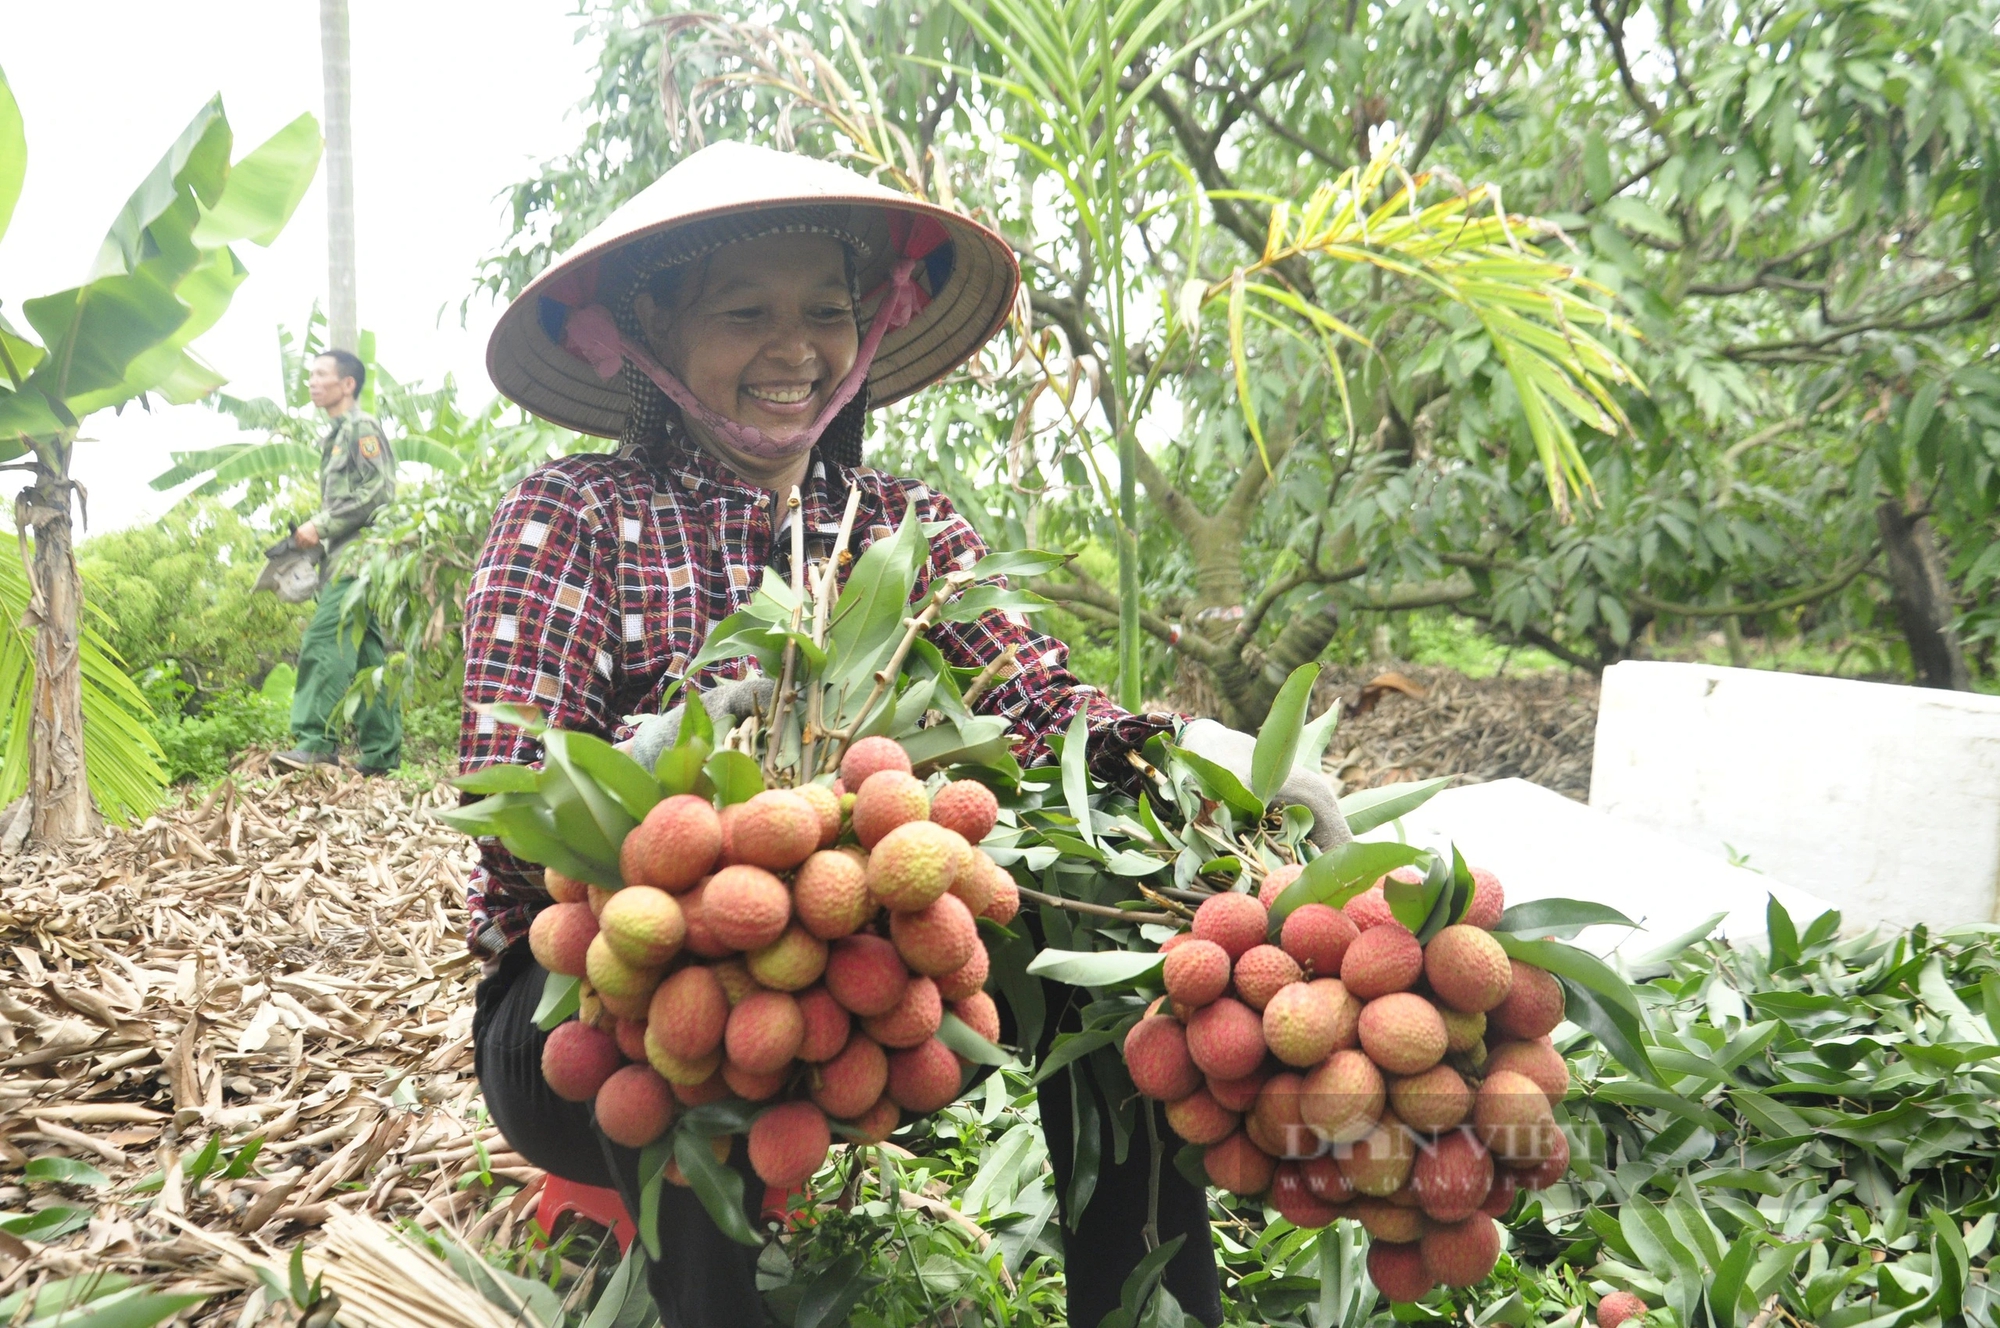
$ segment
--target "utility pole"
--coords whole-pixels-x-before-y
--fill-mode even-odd
[[[356,289],[356,253],[350,82],[350,50],[347,0],[320,0],[325,116],[325,164],[327,185],[329,282],[328,344],[354,352],[359,334]]]

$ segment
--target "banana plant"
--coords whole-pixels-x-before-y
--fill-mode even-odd
[[[305,114],[232,163],[233,136],[219,97],[204,105],[119,212],[83,284],[20,303],[28,333],[0,317],[0,461],[33,477],[16,501],[16,527],[34,542],[24,623],[34,629],[26,707],[12,711],[7,728],[27,731],[31,836],[38,842],[59,842],[88,833],[97,820],[88,781],[81,587],[73,554],[71,512],[78,490],[70,475],[75,444],[89,414],[155,396],[172,405],[199,400],[225,381],[190,350],[191,342],[220,318],[248,272],[232,248],[241,241],[267,246],[279,236],[315,174],[322,145],[315,119]],[[0,75],[0,226],[9,220],[27,171],[26,141],[19,107]]]

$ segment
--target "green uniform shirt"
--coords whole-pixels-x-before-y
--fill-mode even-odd
[[[325,551],[319,576],[322,588],[336,576],[335,561],[340,553],[394,496],[396,460],[378,421],[357,409],[351,409],[336,420],[322,442],[321,504],[311,518]]]

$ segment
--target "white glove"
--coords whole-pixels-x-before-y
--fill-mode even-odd
[[[1323,852],[1354,839],[1340,810],[1335,786],[1321,772],[1295,767],[1271,800],[1276,805],[1294,804],[1307,808],[1315,818],[1307,838]],[[1229,728],[1213,720],[1203,718],[1190,721],[1181,731],[1178,745],[1228,770],[1247,787],[1250,783],[1256,738]]]
[[[756,711],[769,709],[776,688],[772,680],[756,673],[746,678],[723,683],[701,695],[704,708],[717,729],[746,718]],[[663,713],[641,719],[627,746],[628,754],[650,771],[663,753],[677,742],[685,705],[677,705]]]

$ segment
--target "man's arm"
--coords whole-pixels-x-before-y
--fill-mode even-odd
[[[319,543],[336,544],[357,532],[394,497],[396,462],[377,421],[363,415],[347,426],[329,461],[329,472],[324,490],[324,506],[308,521]]]

